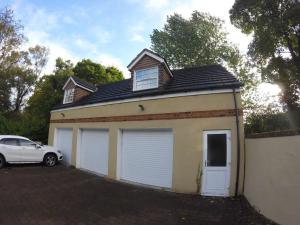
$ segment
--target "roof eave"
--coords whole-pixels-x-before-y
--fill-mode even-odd
[[[74,85],[86,90],[93,93],[98,90],[97,89],[96,87],[95,90],[85,87],[79,84],[71,77],[69,77],[62,89],[63,90],[65,90],[65,88],[70,81],[71,81],[75,84]]]
[[[127,65],[128,70],[131,70],[136,64],[138,62],[146,55],[147,55],[155,59],[164,65],[167,70],[172,77],[173,77],[173,75],[169,67],[164,58],[161,57],[153,53],[146,49],[144,49],[133,61],[132,60],[128,66]]]

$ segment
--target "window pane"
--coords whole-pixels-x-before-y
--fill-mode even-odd
[[[19,140],[20,146],[35,146],[35,142],[34,144],[33,142],[26,140],[21,139]]]
[[[136,81],[138,81],[146,79],[157,78],[158,76],[158,69],[156,68],[152,68],[150,69],[143,70],[137,71],[136,72]]]
[[[156,67],[152,68],[143,70],[139,70],[135,72],[135,89],[138,90],[148,89],[152,88],[156,88],[158,83],[158,68]]]
[[[74,89],[69,89],[65,91],[64,99],[64,103],[68,103],[73,102],[74,93]]]
[[[18,140],[13,138],[6,138],[8,139],[4,139],[3,142],[5,145],[19,146]]]
[[[136,84],[136,88],[139,89],[144,89],[155,88],[157,85],[157,80],[155,79],[147,79],[149,80],[137,81]]]
[[[227,148],[226,138],[226,134],[208,134],[207,137],[207,166],[226,166]]]

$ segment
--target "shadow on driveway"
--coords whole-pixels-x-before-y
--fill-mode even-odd
[[[197,195],[179,194],[140,187],[113,181],[60,165],[53,168],[49,168],[38,165],[26,165],[22,166],[10,166],[0,170],[0,225],[87,225],[91,224],[116,225],[141,225],[145,224],[170,225],[182,224],[195,225],[262,225],[273,224],[251,208],[244,198],[208,198]]]

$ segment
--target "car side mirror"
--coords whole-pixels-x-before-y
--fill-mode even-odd
[[[35,145],[36,149],[40,149],[41,147],[41,145],[37,144]]]

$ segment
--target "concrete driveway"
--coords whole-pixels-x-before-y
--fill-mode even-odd
[[[109,180],[74,169],[67,168],[63,166],[57,166],[53,168],[46,168],[42,166],[32,165],[28,166],[10,166],[0,171],[0,225],[7,225],[79,225],[92,224],[115,225],[119,224],[126,225],[141,225],[146,224],[173,225],[177,224],[218,225],[222,224],[235,225],[246,225],[250,224],[261,225],[272,224],[253,210],[243,198],[236,199],[206,198],[196,195],[178,194],[134,186]]]

